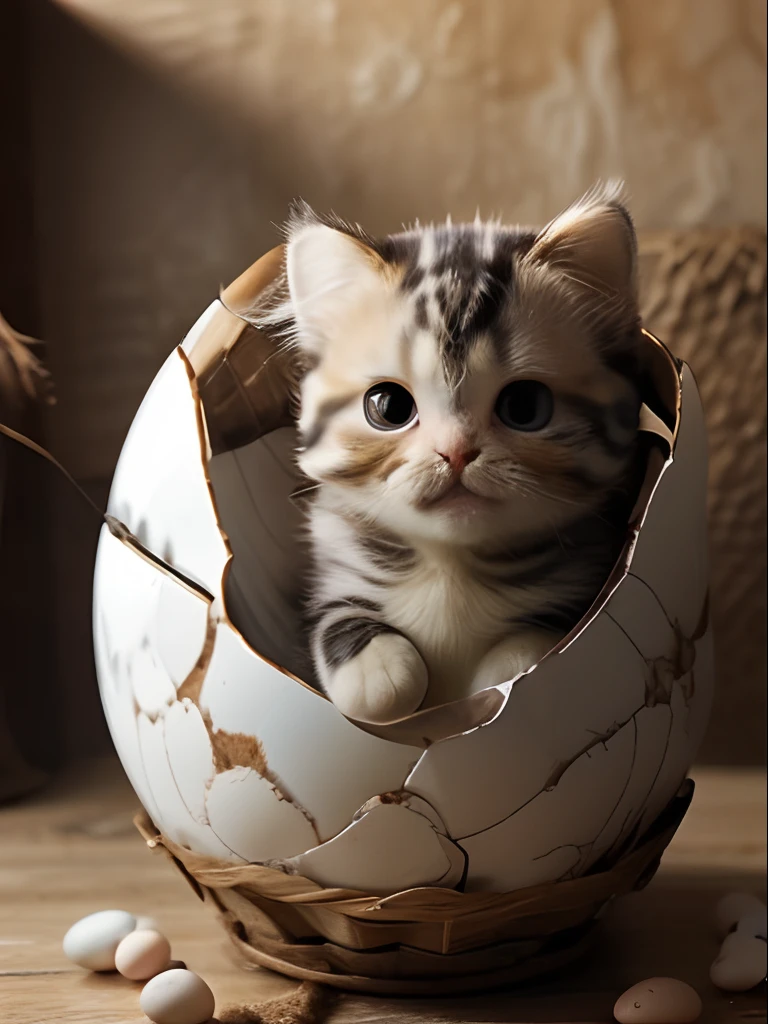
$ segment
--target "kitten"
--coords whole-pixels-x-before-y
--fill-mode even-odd
[[[288,226],[285,301],[272,310],[272,323],[286,322],[308,365],[301,386],[299,466],[315,486],[308,517],[314,561],[311,646],[317,674],[330,699],[351,719],[383,724],[513,678],[539,661],[583,616],[605,582],[625,540],[640,402],[637,389],[640,328],[635,287],[635,234],[616,187],[595,188],[539,232],[480,222],[413,229],[380,240],[299,206]]]

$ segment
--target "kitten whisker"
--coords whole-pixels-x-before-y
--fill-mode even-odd
[[[300,497],[304,495],[313,491],[317,490],[321,485],[320,483],[316,483],[292,492],[290,496],[292,499]]]

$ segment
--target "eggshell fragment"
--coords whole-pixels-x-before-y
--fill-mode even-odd
[[[115,969],[115,953],[120,942],[135,929],[136,921],[134,916],[122,910],[105,910],[88,915],[74,924],[65,935],[63,941],[63,950],[68,959],[82,967],[94,971],[110,971]]]
[[[152,979],[145,985],[140,997],[140,1008],[154,1024],[203,1024],[213,1016],[215,1005],[213,993],[204,981],[193,972],[181,969],[166,970]]]
[[[722,897],[718,902],[715,909],[715,918],[718,934],[721,938],[727,935],[748,912],[762,910],[765,914],[765,905],[754,895],[744,892],[732,892]]]
[[[168,551],[175,569],[204,588],[210,595],[220,594],[223,572],[229,556],[225,542],[219,529],[201,463],[201,441],[196,400],[184,360],[178,351],[174,351],[165,362],[144,398],[131,427],[116,467],[108,501],[108,512],[122,522],[139,538],[148,550],[163,558]]]
[[[464,863],[461,851],[434,827],[424,815],[414,811],[406,804],[377,804],[333,839],[288,861],[290,869],[327,887],[342,886],[370,893],[398,891],[428,885],[453,886],[461,879]]]
[[[710,968],[710,978],[713,984],[724,991],[735,992],[750,991],[768,976],[768,946],[764,940],[737,931],[725,937],[720,953]]]
[[[692,987],[677,979],[661,977],[656,977],[637,983],[621,995],[614,1006],[614,1015],[619,1024],[692,1024],[699,1019],[703,1008],[700,997]]]
[[[170,943],[159,931],[147,929],[137,929],[125,937],[118,946],[115,955],[115,966],[119,973],[128,979],[136,981],[150,979],[165,969],[169,963],[171,951]]]

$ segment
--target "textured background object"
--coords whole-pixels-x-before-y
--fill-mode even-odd
[[[716,761],[728,757],[738,739],[748,751],[764,751],[766,692],[766,235],[757,228],[679,231],[647,238],[644,243],[643,310],[647,322],[695,372],[706,413],[710,448],[709,511],[710,515],[712,619],[716,642],[717,691],[705,754]]]

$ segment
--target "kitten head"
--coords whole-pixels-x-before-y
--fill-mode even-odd
[[[631,220],[614,189],[595,189],[538,232],[481,222],[414,229],[378,241],[342,223],[318,218],[306,206],[299,209],[289,225],[286,260],[288,307],[294,337],[309,366],[301,389],[301,470],[321,486],[322,500],[409,537],[473,544],[518,538],[558,526],[597,508],[625,481],[635,445],[639,405],[635,384],[639,331],[635,284],[635,238]]]

